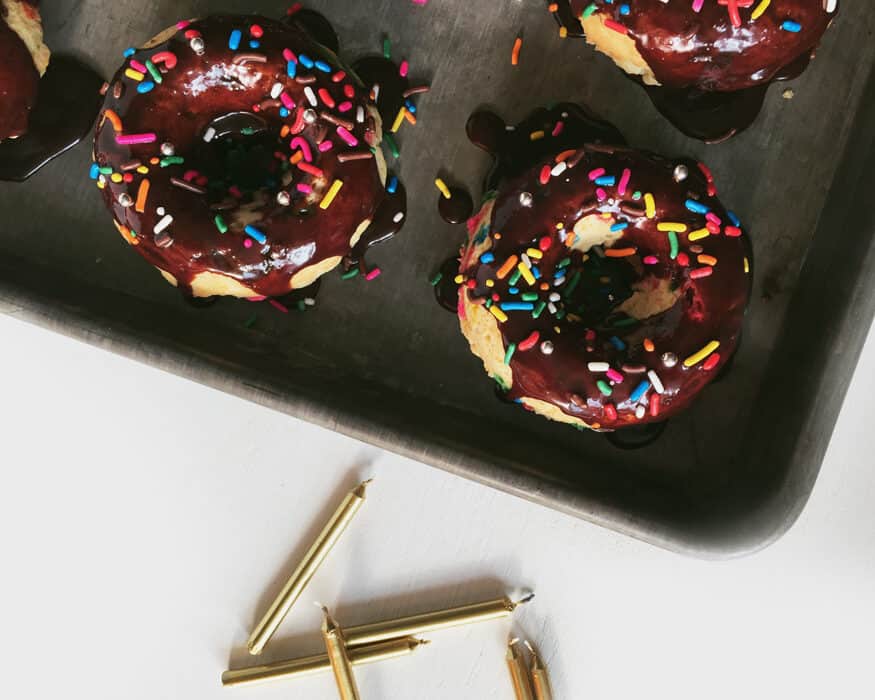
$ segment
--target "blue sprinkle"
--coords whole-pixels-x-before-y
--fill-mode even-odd
[[[614,347],[618,350],[621,351],[625,349],[626,345],[621,339],[616,336],[612,336],[609,340]]]
[[[651,385],[649,380],[643,380],[633,391],[630,395],[630,399],[633,403],[638,402],[647,391]]]
[[[92,163],[89,172],[89,176],[92,180],[96,180],[99,175],[99,165],[96,163]]]
[[[331,66],[327,63],[318,59],[314,64],[317,69],[323,72],[328,73],[332,72]]]
[[[541,273],[537,266],[532,266],[531,271],[533,276],[536,280],[541,278]]]
[[[514,295],[519,293],[519,288],[515,286],[511,286],[508,290],[509,293]]]
[[[279,115],[283,118],[284,118],[288,117],[290,113],[288,109],[284,107],[281,107],[279,111]]]
[[[554,278],[557,279],[564,278],[566,274],[566,270],[564,267],[563,269],[557,270],[554,274]]]
[[[230,49],[236,51],[239,47],[242,37],[242,31],[236,29],[231,32],[228,44]]]
[[[734,212],[728,209],[727,215],[734,226],[740,227],[741,223],[740,220]]]
[[[408,110],[411,114],[416,114],[417,109],[415,104],[409,99],[405,100],[405,105]]]
[[[256,49],[260,47],[260,41],[256,40],[257,39],[253,39],[249,41],[249,45],[251,49]]]
[[[386,189],[390,194],[394,194],[397,189],[398,181],[397,177],[393,176],[389,180]]]
[[[614,186],[616,182],[615,176],[609,176],[605,175],[599,177],[594,180],[595,184],[601,186]]]
[[[710,208],[695,200],[691,199],[687,199],[685,203],[686,208],[690,211],[700,214],[707,214],[710,210]]]
[[[313,68],[315,64],[314,61],[304,54],[300,54],[298,57],[299,62],[306,68],[309,69]]]
[[[155,88],[155,83],[151,81],[142,81],[137,85],[137,89],[138,93],[143,94],[147,93],[151,91]]]
[[[620,231],[626,229],[629,225],[629,223],[624,221],[625,222],[619,222],[615,223],[610,227],[610,231],[613,232]]]
[[[793,33],[797,33],[801,31],[802,25],[796,21],[790,20],[786,20],[781,24],[781,28],[786,31]]]
[[[260,244],[264,244],[267,240],[265,234],[260,231],[252,226],[251,225],[247,225],[244,230],[247,235],[248,235]]]
[[[532,311],[534,308],[534,304],[530,302],[503,302],[498,305],[504,311]]]
[[[491,252],[486,252],[480,256],[480,262],[483,264],[487,264],[493,262],[495,258],[494,254]]]
[[[297,67],[297,63],[291,61],[287,62],[287,73],[288,77],[293,78],[296,76]]]
[[[630,7],[629,5],[624,3],[625,4],[620,5],[619,10],[620,14],[626,16],[630,15]]]
[[[135,54],[136,52],[137,51],[133,48],[127,48],[123,53],[123,54],[125,58],[129,58]]]

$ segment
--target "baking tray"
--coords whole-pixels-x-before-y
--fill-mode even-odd
[[[419,124],[401,127],[401,159],[394,165],[409,189],[410,216],[401,236],[370,254],[385,274],[371,282],[326,276],[315,310],[285,316],[262,303],[254,327],[245,326],[257,305],[226,300],[204,309],[192,308],[120,239],[87,176],[91,144],[82,143],[22,184],[0,183],[0,310],[152,365],[661,546],[699,556],[729,556],[756,550],[780,536],[795,520],[809,496],[875,308],[873,230],[875,75],[873,68],[875,16],[865,3],[846,3],[808,72],[792,84],[773,86],[756,126],[728,143],[710,147],[683,137],[660,118],[643,92],[580,40],[561,40],[544,4],[446,0],[419,6],[405,0],[313,1],[308,5],[332,18],[346,59],[379,51],[384,33],[392,40],[394,55],[410,59],[413,78],[430,80],[434,90],[420,100]],[[464,138],[465,117],[481,106],[491,106],[512,123],[539,105],[560,100],[582,101],[618,126],[632,143],[668,154],[697,156],[711,164],[724,201],[742,214],[754,241],[758,273],[742,346],[727,379],[713,386],[650,447],[621,452],[600,435],[549,423],[496,400],[493,387],[459,331],[456,318],[437,307],[427,279],[463,238],[464,228],[446,224],[438,217],[433,179],[441,171],[478,194],[490,160]],[[279,17],[287,6],[279,2],[80,1],[44,0],[46,39],[57,50],[81,57],[110,76],[127,45],[144,41],[180,18],[218,12],[256,12]],[[520,30],[524,37],[521,65],[510,66],[510,49]],[[141,430],[149,431],[149,416],[137,417]],[[796,90],[792,100],[781,96],[785,87]]]

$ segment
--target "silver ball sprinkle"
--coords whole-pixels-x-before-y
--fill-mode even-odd
[[[124,192],[118,196],[118,201],[121,206],[126,208],[132,206],[134,202],[131,196],[128,193]]]
[[[198,55],[202,55],[205,51],[205,43],[202,37],[195,36],[190,41],[190,46],[193,51]]]
[[[675,167],[673,174],[673,177],[676,182],[681,182],[687,179],[689,175],[689,171],[687,166],[683,164],[680,164]]]
[[[279,191],[276,196],[277,203],[285,208],[291,204],[291,198],[290,194],[286,191]]]
[[[168,142],[161,143],[160,150],[161,154],[165,156],[171,156],[175,155],[175,148],[173,144]]]
[[[306,109],[303,114],[303,118],[306,123],[311,124],[317,120],[318,116],[315,110],[311,109]]]
[[[528,192],[522,192],[519,196],[519,200],[521,205],[525,207],[531,207],[533,203],[533,195]]]
[[[552,354],[554,350],[554,346],[552,342],[548,340],[544,340],[540,345],[540,349],[543,354],[548,355]]]
[[[669,352],[665,352],[661,357],[662,362],[665,367],[670,368],[674,367],[678,361],[677,355],[676,354]]]

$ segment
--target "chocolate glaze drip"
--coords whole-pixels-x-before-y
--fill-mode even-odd
[[[0,2],[0,141],[12,137],[20,136],[26,132],[29,114],[36,102],[38,85],[40,77],[29,50],[19,36],[8,25],[5,16],[5,7]]]
[[[103,79],[90,68],[72,58],[54,54],[40,84],[36,106],[31,113],[28,131],[18,138],[0,142],[0,180],[23,181],[52,159],[70,149],[85,137],[93,125],[102,99],[98,93]]]
[[[350,253],[344,261],[344,268],[349,269],[355,266],[360,266],[365,272],[364,259],[365,253],[373,246],[386,241],[395,236],[403,226],[406,216],[407,204],[406,191],[402,183],[398,182],[395,193],[388,193],[378,208],[369,227],[365,231]]]
[[[506,323],[497,323],[505,349],[516,344],[509,361],[514,380],[506,395],[512,400],[527,398],[542,401],[599,429],[608,430],[661,422],[688,406],[733,355],[752,284],[743,267],[751,265],[751,249],[746,235],[726,235],[732,218],[713,194],[713,181],[692,160],[672,160],[626,147],[615,129],[575,106],[565,104],[536,112],[511,131],[492,113],[478,113],[469,120],[468,131],[473,141],[497,157],[486,186],[497,189],[490,215],[486,207],[469,223],[470,243],[463,248],[460,268],[467,281],[456,291],[476,304],[520,301],[524,292],[546,302],[555,293],[556,314],[542,307],[536,319],[530,310],[508,310]],[[574,224],[589,216],[606,215],[626,228],[611,248],[572,249],[561,238],[573,235]],[[533,284],[496,273],[511,255],[520,256],[532,247],[542,254],[531,258],[541,277]],[[635,401],[631,397],[653,369],[664,388],[654,416],[647,401],[655,390],[652,385]],[[702,360],[687,369],[683,361],[713,340],[719,341],[716,362],[706,370]],[[688,233],[706,226],[705,214],[689,209],[699,203],[722,222],[711,235],[689,242]],[[631,174],[623,194],[619,184],[595,183],[593,172],[602,168],[619,181],[626,170]],[[625,310],[634,297],[638,302],[664,299],[656,308],[636,318]],[[678,234],[675,259],[669,234],[657,228],[658,223],[685,223],[688,231]],[[623,377],[619,382],[588,368],[590,362],[606,362]],[[716,258],[710,276],[692,279],[689,270],[707,267]],[[568,167],[545,179],[561,152]],[[647,218],[644,193],[654,195],[655,217]],[[488,237],[493,260],[479,258]],[[438,300],[449,302],[449,288],[439,285]],[[537,330],[539,339],[528,349],[519,348]],[[612,257],[618,249],[635,249],[626,257]],[[457,274],[448,260],[443,279]],[[647,407],[644,416],[635,417],[639,404]],[[531,135],[543,130],[546,135],[533,141]],[[564,127],[552,138],[557,121]]]
[[[405,198],[387,194],[370,150],[377,140],[367,87],[303,28],[316,21],[308,13],[287,24],[258,16],[216,16],[192,23],[160,45],[136,51],[117,72],[103,107],[119,115],[123,135],[156,133],[154,143],[120,145],[112,118],[103,117],[95,134],[96,165],[110,169],[115,177],[102,176],[106,204],[137,251],[152,264],[174,276],[183,290],[189,292],[197,275],[208,272],[235,279],[261,297],[282,297],[289,293],[291,279],[299,271],[330,259],[350,256],[353,233],[366,220],[372,221],[362,239],[383,241],[403,225]],[[125,74],[133,62],[145,66],[153,59],[162,81],[144,94],[137,89],[142,83]],[[310,166],[289,165],[290,155],[299,150],[311,153]],[[333,181],[344,183],[326,210],[320,206]],[[294,76],[290,75],[283,51],[289,49],[299,58]],[[136,205],[144,179],[150,183],[143,207]],[[247,223],[266,238],[263,242],[243,231]],[[390,225],[381,226],[386,208],[393,208]],[[240,32],[238,50],[229,47],[235,31]],[[255,24],[263,30],[256,38],[250,31]],[[309,66],[299,59],[302,54],[315,63]],[[143,80],[158,83],[148,74]],[[330,141],[328,150],[318,148]]]
[[[454,314],[458,312],[459,294],[458,284],[453,280],[459,272],[460,260],[458,256],[454,256],[446,259],[441,265],[439,269],[440,279],[434,286],[435,299],[442,308]]]
[[[449,187],[451,197],[447,198],[440,194],[438,201],[438,210],[442,218],[447,222],[451,224],[458,224],[468,220],[473,213],[473,202],[470,194],[464,189],[457,187]]]
[[[303,8],[285,18],[284,22],[297,25],[303,29],[320,44],[336,54],[339,50],[339,39],[330,21],[322,14],[314,10]]]
[[[410,85],[407,78],[400,75],[398,65],[382,56],[366,56],[354,62],[353,68],[356,73],[368,87],[379,85],[379,92],[377,105],[383,124],[384,129],[388,130],[404,103],[404,94]]]
[[[734,27],[727,4],[708,0],[697,13],[687,1],[666,3],[661,0],[635,0],[628,15],[620,15],[620,3],[597,2],[596,15],[614,20],[624,27],[641,55],[653,72],[660,86],[644,86],[658,110],[685,134],[709,142],[724,140],[746,129],[759,114],[769,83],[796,77],[805,69],[818,43],[835,15],[824,10],[823,0],[788,0],[772,4],[755,20],[750,16],[758,3],[739,9],[740,25]],[[555,17],[571,36],[585,36],[579,18],[591,0],[560,0]],[[801,25],[798,32],[787,31],[782,25],[787,19]]]

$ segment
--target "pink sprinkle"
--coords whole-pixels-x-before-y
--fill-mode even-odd
[[[598,168],[589,172],[588,178],[592,181],[605,174],[606,170],[603,168]]]
[[[297,56],[288,48],[283,49],[283,55],[284,59],[288,62],[292,62],[297,63]]]
[[[228,188],[229,193],[236,198],[242,198],[243,195],[240,189],[236,185],[232,185],[232,186]]]
[[[711,221],[706,221],[706,229],[712,234],[717,236],[720,232],[720,226]]]
[[[338,135],[346,142],[348,146],[354,147],[358,145],[358,139],[351,134],[347,129],[339,125],[336,130]]]
[[[147,74],[148,70],[145,65],[134,59],[130,59],[129,63],[133,69],[142,73]]]
[[[409,69],[409,64],[407,60],[402,60],[399,68],[399,72],[401,77],[406,77],[408,73]]]
[[[243,244],[245,248],[251,248],[253,244],[253,240],[249,238],[245,238]]]
[[[721,225],[722,221],[717,215],[712,212],[708,212],[705,216],[706,220],[711,222],[719,226]]]
[[[623,170],[618,186],[618,194],[622,196],[625,195],[631,176],[631,170],[627,168]]]
[[[196,184],[202,187],[204,187],[209,183],[209,179],[205,176],[200,176],[195,180]]]
[[[612,368],[607,370],[606,375],[610,380],[616,383],[621,383],[624,379],[623,375],[614,369]]]
[[[644,257],[642,261],[644,264],[651,265],[657,264],[659,261],[657,257],[652,255],[649,255]]]
[[[308,185],[304,183],[298,183],[296,186],[297,190],[305,194],[308,194],[312,192],[312,188]]]
[[[188,182],[194,180],[200,173],[196,170],[188,170],[183,174],[183,179]]]
[[[710,276],[713,272],[713,268],[709,266],[705,266],[690,271],[690,279],[698,279]]]
[[[301,136],[295,136],[290,142],[290,148],[293,150],[300,149],[303,155],[305,161],[310,162],[313,160],[309,142]]]
[[[119,145],[130,145],[152,143],[156,141],[157,137],[155,133],[144,133],[142,134],[116,135],[116,140]]]
[[[369,271],[365,277],[366,281],[370,281],[381,275],[381,269],[378,267],[376,267]]]
[[[596,190],[596,195],[599,202],[604,201],[607,197],[607,195],[604,189],[600,187],[599,186]]]
[[[323,153],[328,151],[333,148],[333,142],[327,139],[318,145],[318,150]]]
[[[704,4],[704,0],[693,0],[692,7],[693,11],[698,13],[699,12],[700,12]]]
[[[178,22],[177,22],[176,26],[177,30],[182,30],[189,26],[190,25],[190,21],[186,20],[182,20]]]
[[[561,134],[564,128],[564,121],[558,121],[555,126],[552,132],[552,137],[556,137]]]
[[[248,297],[245,299],[250,302],[259,302],[264,301],[267,297],[260,295],[256,296]],[[250,239],[245,239],[248,240]]]
[[[278,310],[283,313],[289,313],[288,308],[281,303],[275,299],[268,299],[269,304]]]
[[[338,111],[342,113],[349,112],[352,108],[352,103],[349,101],[343,101],[338,107]]]
[[[295,109],[295,103],[293,99],[285,92],[280,93],[280,99],[284,106],[291,111]]]

